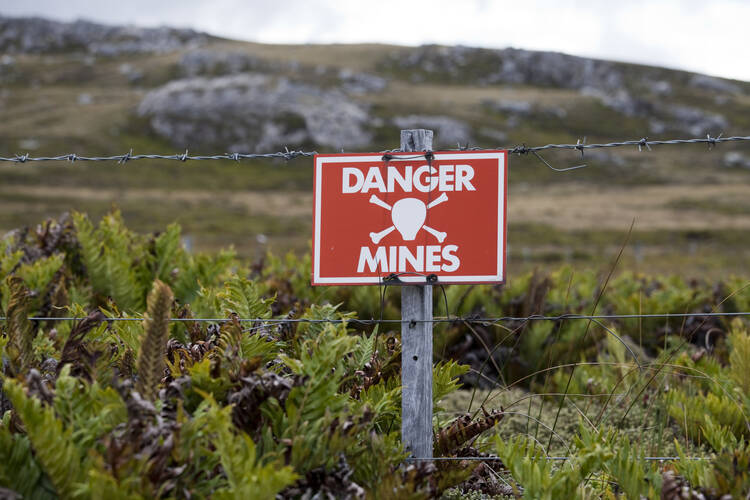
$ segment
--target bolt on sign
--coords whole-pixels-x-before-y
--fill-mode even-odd
[[[440,283],[500,283],[504,281],[506,246],[507,150],[475,152],[468,151],[424,153],[354,154],[323,154],[315,156],[314,191],[312,285],[341,285],[378,284],[393,274],[406,283],[425,283],[425,276],[435,275]]]

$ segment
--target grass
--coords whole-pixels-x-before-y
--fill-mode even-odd
[[[645,446],[649,456],[672,456],[676,454],[675,439],[686,447],[684,429],[670,422],[662,402],[637,404],[626,414],[628,406],[625,398],[607,404],[608,393],[600,394],[579,394],[567,395],[556,424],[557,407],[562,395],[529,392],[519,389],[498,389],[494,390],[461,390],[451,394],[441,403],[444,409],[437,417],[442,421],[447,421],[468,411],[472,413],[482,406],[488,411],[502,408],[508,413],[497,427],[497,434],[504,438],[525,434],[533,436],[543,443],[551,442],[552,446],[546,452],[551,456],[566,456],[572,446],[573,437],[578,434],[579,422],[582,418],[593,426],[600,412],[606,409],[604,422],[613,425],[620,423],[619,428],[631,441]],[[687,450],[696,457],[708,451],[687,441]]]

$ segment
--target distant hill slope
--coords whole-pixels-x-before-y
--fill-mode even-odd
[[[1,81],[12,86],[27,82],[104,84],[94,67],[117,65],[116,72],[124,78],[124,87],[141,97],[138,106],[128,106],[127,111],[146,119],[151,131],[177,147],[222,148],[256,151],[290,144],[359,149],[398,128],[423,126],[437,129],[438,139],[450,144],[457,142],[489,143],[505,140],[528,125],[542,135],[572,128],[588,134],[613,131],[616,123],[625,135],[637,130],[640,135],[671,133],[703,135],[750,124],[747,109],[750,84],[665,69],[584,58],[557,53],[509,49],[496,50],[465,47],[425,46],[414,48],[359,46],[278,46],[269,50],[257,44],[225,41],[192,30],[107,26],[84,21],[64,23],[37,18],[0,18],[0,48],[4,53]],[[453,88],[496,89],[496,93],[478,90],[475,101],[445,106],[419,95],[408,105],[398,99],[401,86],[415,87],[441,85],[449,103]],[[46,76],[24,64],[36,55],[44,55]],[[346,62],[358,58],[356,70]]]
[[[436,148],[463,146],[495,147],[570,142],[585,138],[589,143],[623,139],[750,135],[750,84],[668,69],[511,48],[499,50],[431,45],[412,48],[373,44],[347,45],[268,45],[228,40],[190,30],[108,26],[82,21],[64,23],[36,18],[0,18],[0,153],[41,155],[65,152],[98,154],[189,151],[193,153],[275,151],[285,147],[315,149],[322,152],[383,150],[398,147],[399,128],[433,128]],[[750,190],[750,150],[742,144],[723,144],[709,154],[705,146],[663,147],[653,154],[636,149],[588,150],[583,160],[589,167],[560,175],[531,157],[512,158],[510,210],[511,232],[512,257],[531,264],[564,259],[601,259],[635,217],[644,233],[636,238],[664,260],[648,257],[652,266],[677,265],[671,242],[681,242],[681,251],[699,243],[732,249],[733,258],[750,258],[745,229],[750,226],[750,207],[744,194]],[[300,160],[281,167],[269,162],[220,163],[182,164],[131,162],[124,168],[87,164],[0,165],[0,232],[71,207],[101,214],[115,200],[137,230],[142,230],[179,220],[202,248],[234,243],[244,253],[254,253],[268,241],[280,248],[304,249],[309,236],[308,197],[311,181],[309,161]],[[544,153],[545,159],[559,166],[579,165],[582,159],[569,151]],[[706,267],[724,265],[706,250]]]

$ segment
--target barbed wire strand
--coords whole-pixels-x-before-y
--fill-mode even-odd
[[[320,154],[316,151],[290,150],[286,147],[284,151],[265,153],[231,153],[200,155],[190,155],[188,150],[175,154],[133,154],[132,149],[126,154],[102,156],[82,155],[71,153],[52,156],[32,157],[29,153],[17,154],[11,157],[0,157],[0,162],[22,163],[52,161],[83,162],[114,161],[121,165],[131,161],[146,160],[169,160],[182,162],[208,160],[229,160],[238,162],[245,159],[282,159],[287,161],[300,157],[310,157]],[[585,150],[601,148],[630,147],[635,146],[641,151],[645,149],[650,151],[652,146],[694,144],[707,144],[711,149],[722,142],[750,141],[750,136],[711,137],[708,133],[705,138],[670,139],[666,140],[651,140],[646,137],[641,139],[589,144],[579,139],[575,144],[551,144],[529,147],[524,144],[511,147],[500,147],[491,149],[465,146],[441,151],[484,151],[505,150],[510,154],[520,155],[531,154],[540,151],[556,149],[579,151],[583,155]],[[392,149],[378,152],[387,155],[391,153],[402,153],[401,149]],[[413,155],[408,157],[396,157],[391,160],[420,158],[425,155]],[[567,169],[555,169],[562,171],[575,169],[581,166]]]
[[[690,318],[719,317],[741,317],[750,316],[750,311],[738,311],[736,312],[707,312],[685,313],[655,313],[633,314],[610,314],[590,315],[568,314],[552,316],[537,315],[523,316],[481,317],[464,316],[438,317],[431,319],[418,319],[410,320],[419,323],[454,323],[491,324],[509,322],[543,321],[584,320],[648,319]],[[297,323],[326,323],[339,324],[343,323],[369,325],[384,323],[398,324],[404,321],[400,319],[359,319],[355,318],[329,319],[293,318],[169,318],[170,322],[227,322],[236,320],[242,322],[262,322],[270,324]],[[82,316],[66,317],[45,317],[34,316],[27,319],[31,321],[76,321],[86,319]],[[142,321],[143,317],[107,317],[103,321]],[[8,320],[7,316],[0,316],[0,321]]]
[[[501,457],[407,457],[405,461],[461,461],[465,460],[472,461],[501,461]],[[649,461],[668,461],[691,460],[711,460],[711,457],[691,457],[669,456],[648,456],[642,458],[642,460]],[[568,461],[577,457],[561,456],[548,456],[540,458],[553,461]]]

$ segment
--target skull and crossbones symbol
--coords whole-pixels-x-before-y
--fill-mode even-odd
[[[447,233],[436,230],[424,224],[427,211],[433,207],[448,200],[446,193],[442,193],[439,197],[427,204],[416,198],[403,198],[390,205],[373,194],[368,201],[371,203],[377,205],[390,211],[393,224],[387,228],[379,232],[373,232],[369,233],[370,238],[373,243],[377,244],[386,236],[394,230],[399,230],[404,241],[413,241],[420,229],[423,229],[431,234],[441,243],[446,239]]]

